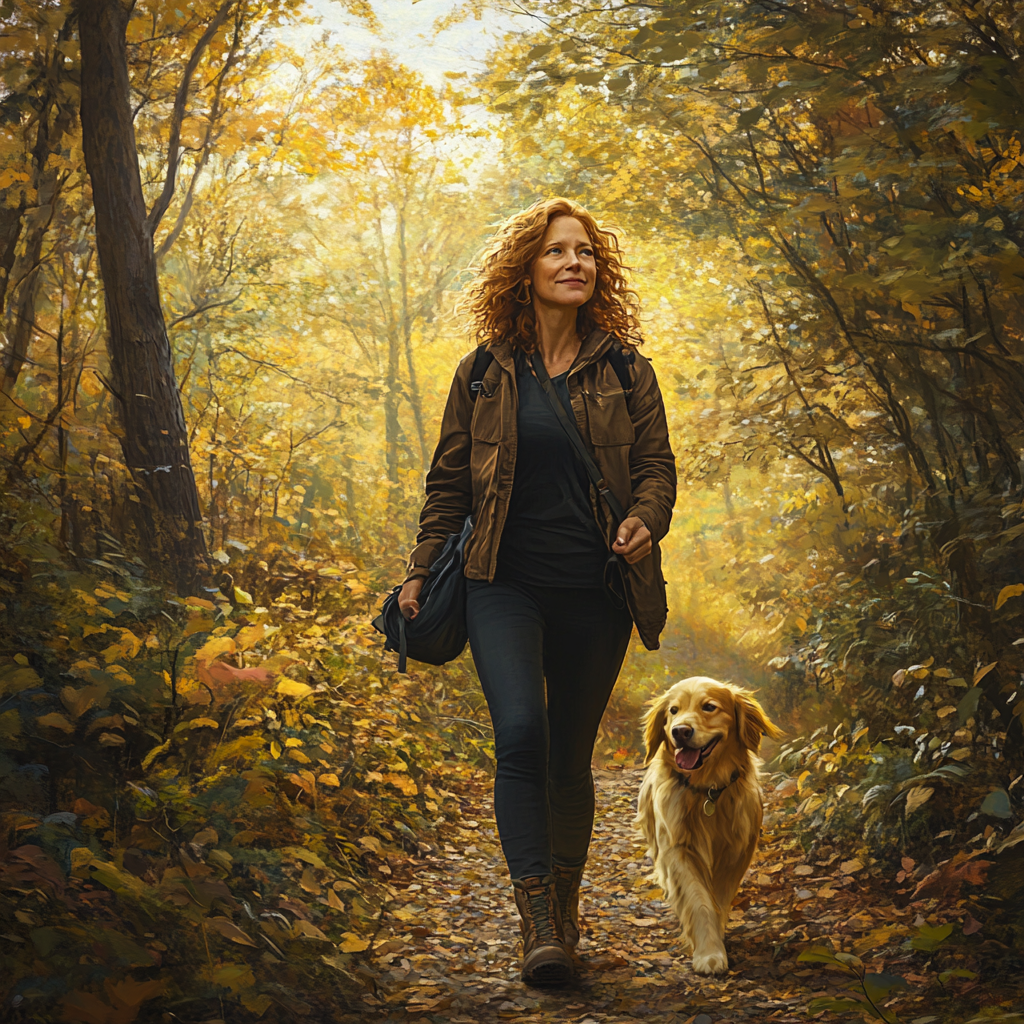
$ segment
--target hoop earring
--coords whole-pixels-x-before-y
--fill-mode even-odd
[[[515,301],[525,305],[529,305],[531,301],[530,288],[530,282],[529,278],[523,278],[520,282],[512,296]],[[520,294],[525,287],[525,298]]]

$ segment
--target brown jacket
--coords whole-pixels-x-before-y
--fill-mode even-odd
[[[653,553],[626,568],[627,602],[640,636],[648,650],[655,650],[667,616],[664,578],[661,573],[659,541],[667,534],[676,495],[676,474],[661,393],[651,363],[638,353],[633,368],[633,390],[628,402],[609,360],[601,358],[614,340],[611,335],[595,330],[583,344],[567,380],[576,422],[599,469],[628,516],[638,516],[652,533]],[[416,545],[410,557],[407,579],[424,577],[449,534],[460,531],[466,515],[472,514],[474,528],[465,548],[466,578],[491,581],[494,577],[500,540],[510,502],[517,449],[517,389],[512,345],[505,341],[489,346],[493,356],[475,402],[468,389],[475,356],[471,352],[458,366],[443,417],[439,441],[426,480],[426,493]],[[595,516],[610,547],[619,526],[591,487]]]

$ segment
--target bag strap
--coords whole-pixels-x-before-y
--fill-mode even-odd
[[[635,351],[631,348],[624,347],[620,342],[615,340],[606,352],[606,357],[617,377],[627,401],[632,394],[633,386],[633,381],[630,367],[635,364]]]
[[[543,362],[537,353],[530,355],[530,361],[537,379],[560,423],[585,468],[599,495],[604,498],[616,520],[616,526],[620,525],[626,517],[625,512],[615,495],[608,488],[603,476],[588,451],[575,421],[570,419],[564,405],[555,392]]]
[[[399,608],[399,638],[398,661],[397,672],[405,674],[407,667],[407,654],[408,648],[405,617]]]
[[[471,401],[475,401],[482,388],[482,380],[494,357],[485,344],[478,347],[475,354],[469,385]]]

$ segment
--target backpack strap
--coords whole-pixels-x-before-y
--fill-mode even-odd
[[[624,346],[616,339],[605,355],[615,373],[627,402],[633,391],[632,367],[635,362],[635,350]],[[482,389],[482,380],[494,357],[485,343],[476,349],[469,385],[471,400],[475,401]]]
[[[615,373],[627,401],[631,395],[633,388],[633,382],[631,368],[635,362],[635,351],[631,348],[624,347],[621,342],[615,339],[605,355]]]
[[[471,400],[475,401],[482,388],[482,379],[494,358],[485,343],[476,349],[469,385]]]

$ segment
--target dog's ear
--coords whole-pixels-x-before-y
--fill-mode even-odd
[[[738,736],[745,747],[756,753],[759,749],[762,737],[766,735],[772,738],[779,738],[784,734],[769,718],[759,702],[749,690],[738,689],[734,692],[735,710]]]
[[[657,698],[653,698],[650,707],[643,717],[645,749],[645,764],[650,763],[660,747],[665,741],[665,714],[668,703],[668,695]]]

